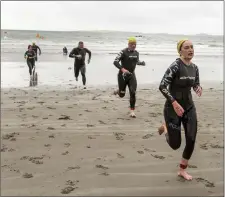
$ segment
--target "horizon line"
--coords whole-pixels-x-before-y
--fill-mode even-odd
[[[162,33],[157,32],[159,33],[141,32],[128,31],[116,30],[42,30],[26,29],[2,29],[1,27],[1,31],[8,31],[6,30],[11,31],[35,31],[39,32],[37,31],[48,32],[96,32],[98,31],[105,32],[103,31],[108,32],[115,32],[128,33],[145,34],[159,34],[176,35],[188,35],[192,36],[196,35],[200,35],[217,36],[222,36],[225,34],[212,34],[204,33],[188,34],[172,33],[164,33],[160,32]]]

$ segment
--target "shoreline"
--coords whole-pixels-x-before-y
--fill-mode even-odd
[[[34,87],[28,87],[30,86],[22,87],[1,87],[1,90],[5,91],[14,90],[32,90],[32,89],[36,91],[39,90],[41,91],[46,90],[50,90],[65,91],[63,90],[69,91],[78,90],[80,89],[81,90],[83,86],[84,85],[80,84],[78,86],[75,84],[71,84],[75,82],[75,80],[73,81],[67,83],[69,84],[64,84],[60,86],[58,84],[56,85],[42,85]],[[222,90],[225,88],[223,86],[224,82],[222,81],[216,81],[212,80],[214,81],[201,81],[201,85],[203,88],[204,89],[209,89],[213,88],[217,89]],[[116,88],[119,86],[115,83],[116,84],[102,84],[90,85],[86,84],[87,88],[86,90],[97,90],[95,89],[104,90]],[[137,91],[142,89],[145,88],[153,88],[158,90],[158,88],[160,83],[159,81],[155,82],[157,81],[150,83],[142,83],[138,84],[137,89]]]

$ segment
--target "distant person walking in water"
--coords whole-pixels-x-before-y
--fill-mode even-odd
[[[88,63],[89,65],[91,58],[91,51],[86,48],[84,48],[84,44],[81,40],[78,44],[78,47],[72,49],[72,50],[69,55],[70,58],[75,58],[74,67],[74,74],[77,82],[78,80],[79,72],[81,72],[84,89],[86,89],[86,69],[85,60],[86,54],[87,52],[89,56]]]
[[[67,55],[68,51],[66,47],[66,45],[63,49],[63,54],[66,55]]]
[[[41,50],[39,46],[37,46],[33,41],[32,45],[32,49],[35,51],[36,55],[35,61],[38,61],[37,54],[38,49],[39,51],[39,57],[41,54]]]
[[[25,52],[24,57],[27,61],[27,63],[29,70],[30,78],[32,75],[32,70],[35,65],[35,60],[36,54],[34,50],[33,50],[31,45],[28,46],[28,51]]]
[[[119,95],[121,98],[125,96],[126,90],[126,86],[128,86],[130,95],[130,116],[134,118],[136,117],[135,112],[134,114],[136,100],[136,96],[137,82],[135,72],[136,65],[140,65],[145,66],[145,62],[143,61],[139,61],[139,53],[135,50],[136,48],[136,39],[132,37],[128,39],[128,47],[120,51],[114,61],[114,65],[119,69],[118,76],[118,88],[119,89],[114,92],[115,95]],[[121,65],[120,63],[121,60]]]
[[[202,95],[202,87],[200,86],[199,71],[197,66],[191,61],[194,55],[194,50],[192,42],[187,39],[185,39],[178,42],[177,46],[177,50],[181,57],[175,60],[166,71],[164,75],[160,84],[159,89],[166,99],[164,110],[164,115],[165,123],[158,130],[159,134],[165,133],[166,138],[167,142],[172,149],[176,150],[180,147],[181,143],[181,123],[183,124],[185,135],[186,141],[186,145],[182,157],[180,164],[180,168],[178,174],[187,180],[192,180],[192,176],[191,176],[184,170],[188,167],[188,162],[192,155],[194,149],[197,132],[197,120],[196,109],[192,98],[191,87],[199,97]]]

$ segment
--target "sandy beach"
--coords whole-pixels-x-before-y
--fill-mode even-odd
[[[1,94],[1,195],[34,196],[61,195],[76,196],[83,195],[118,196],[124,195],[135,196],[139,195],[146,196],[223,196],[223,88],[222,84],[216,86],[212,85],[205,86],[203,96],[199,98],[193,94],[197,109],[199,123],[196,147],[189,166],[188,171],[194,177],[193,181],[189,182],[177,177],[176,173],[185,143],[184,134],[181,148],[177,151],[173,151],[167,144],[164,136],[158,136],[157,129],[163,119],[163,107],[165,99],[158,90],[158,86],[153,85],[139,86],[137,94],[137,118],[133,119],[128,116],[128,93],[122,100],[111,94],[115,87],[97,88],[82,90],[71,87],[66,90],[60,89],[56,90],[44,88],[20,88],[2,89]]]

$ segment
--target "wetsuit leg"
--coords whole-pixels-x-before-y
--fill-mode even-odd
[[[164,109],[164,117],[166,124],[167,129],[166,138],[167,142],[172,149],[175,150],[179,148],[181,144],[181,119],[176,113],[174,110],[172,105],[166,103]]]
[[[33,66],[32,67],[32,62],[28,60],[27,63],[29,70],[29,74],[31,75],[32,74],[32,70]]]
[[[118,84],[119,90],[118,94],[121,98],[125,96],[126,91],[127,81],[125,81],[122,75],[122,73],[118,73]]]
[[[86,85],[86,66],[85,65],[81,67],[80,70],[81,72],[83,85]]]
[[[79,67],[74,65],[74,74],[75,78],[78,78],[80,69]]]
[[[131,77],[128,82],[128,86],[130,95],[130,106],[131,110],[134,110],[135,108],[136,98],[136,94],[137,84],[136,75],[133,73],[131,76]]]
[[[190,159],[194,149],[197,132],[197,118],[196,109],[194,105],[188,112],[187,110],[187,112],[182,119],[182,123],[184,128],[186,141],[186,145],[183,154],[183,158],[188,160]]]

